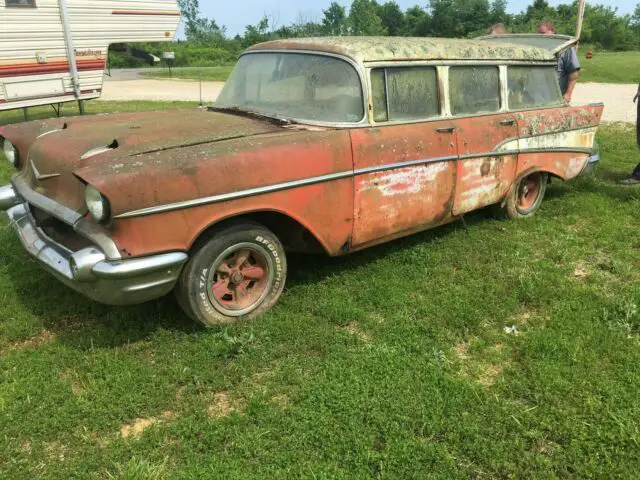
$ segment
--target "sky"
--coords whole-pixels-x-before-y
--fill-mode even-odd
[[[320,21],[322,17],[322,10],[327,8],[332,0],[200,0],[200,7],[203,14],[208,17],[215,19],[218,24],[226,26],[228,34],[233,35],[244,32],[245,26],[249,24],[256,24],[265,14],[277,20],[279,26],[286,25],[295,21],[301,16],[306,19]],[[638,0],[598,0],[593,2],[617,8],[620,13],[632,13]],[[525,9],[534,0],[509,0],[507,9],[512,13],[517,13]],[[404,10],[415,5],[427,5],[427,0],[395,0]],[[553,5],[572,2],[557,0],[550,0],[549,3]],[[347,6],[352,2],[348,0],[339,0],[340,4]]]

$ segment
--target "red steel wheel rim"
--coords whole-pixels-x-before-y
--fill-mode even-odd
[[[249,308],[260,300],[269,286],[269,265],[264,254],[258,250],[246,247],[234,251],[217,263],[210,286],[211,293],[216,302],[225,309],[233,311],[241,311]]]
[[[521,181],[518,190],[518,208],[523,211],[527,211],[533,207],[538,199],[541,188],[541,184],[540,175],[536,174],[532,174],[525,178]]]

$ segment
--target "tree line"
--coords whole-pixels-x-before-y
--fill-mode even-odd
[[[175,66],[195,65],[208,66],[233,63],[242,51],[253,44],[274,39],[311,36],[364,35],[472,38],[486,33],[491,24],[503,23],[508,33],[535,32],[538,24],[544,20],[553,20],[560,33],[575,35],[578,1],[553,7],[545,0],[536,0],[523,11],[517,14],[507,13],[507,0],[429,0],[424,7],[417,5],[403,11],[395,1],[353,0],[348,9],[334,1],[323,10],[321,18],[310,18],[300,15],[296,21],[287,25],[279,25],[276,18],[265,16],[257,24],[247,25],[243,33],[233,36],[228,35],[226,28],[215,21],[202,15],[198,0],[178,0],[183,17],[186,41],[177,41],[172,47],[176,54]],[[589,2],[585,11],[581,43],[593,49],[615,51],[640,49],[640,2],[632,15],[620,15],[615,8]],[[145,49],[158,55],[167,48],[166,44],[147,44]],[[112,67],[130,64],[131,60],[112,58]]]

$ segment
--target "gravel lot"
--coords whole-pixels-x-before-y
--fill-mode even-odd
[[[126,80],[108,79],[104,84],[101,100],[110,101],[144,100],[187,101],[200,101],[200,82],[189,80],[156,80],[146,79]],[[637,85],[588,83],[584,83],[577,86],[574,95],[573,103],[578,105],[596,102],[605,102],[604,122],[635,122],[635,110],[632,100],[637,90]],[[202,82],[202,103],[210,103],[215,100],[224,84],[220,82]]]

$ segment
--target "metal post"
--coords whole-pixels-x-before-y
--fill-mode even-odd
[[[576,28],[576,38],[579,42],[583,26],[584,15],[586,4],[586,0],[579,0],[578,3],[577,21]]]
[[[67,9],[67,0],[58,0],[59,4],[60,14],[66,46],[67,56],[70,67],[70,70],[72,78],[72,83],[76,99],[80,99],[80,88],[74,47],[72,39],[69,16]]]

